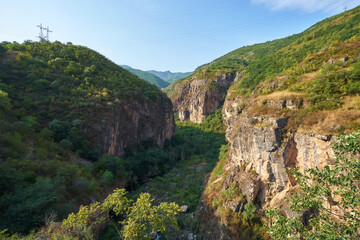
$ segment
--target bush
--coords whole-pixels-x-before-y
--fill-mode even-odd
[[[251,202],[247,202],[249,203],[246,203],[244,207],[244,211],[242,212],[242,216],[248,221],[250,221],[254,219],[256,215],[256,210],[257,210],[255,205]]]

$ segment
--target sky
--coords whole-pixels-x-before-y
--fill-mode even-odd
[[[36,26],[40,24],[47,26],[53,31],[50,35],[50,41],[71,42],[77,45],[86,46],[102,54],[117,64],[125,64],[137,69],[179,72],[193,71],[197,67],[240,47],[284,37],[301,32],[310,27],[317,22],[331,16],[360,5],[360,0],[184,0],[25,0],[1,0],[0,17],[0,41],[16,41],[20,43],[26,40],[38,41],[39,30]]]

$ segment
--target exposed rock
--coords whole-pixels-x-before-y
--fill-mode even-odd
[[[182,122],[183,120],[188,119],[193,122],[199,123],[203,121],[210,114],[214,112],[221,105],[227,90],[231,83],[238,78],[238,74],[225,73],[227,74],[216,74],[214,78],[204,79],[197,79],[196,76],[189,80],[191,82],[181,83],[175,86],[174,91],[171,97],[175,109],[179,114],[179,118]]]
[[[151,232],[150,235],[151,240],[154,240],[158,238],[158,236],[156,232]]]
[[[241,212],[243,210],[244,204],[241,200],[240,202],[239,199],[235,198],[230,201],[225,202],[224,206],[229,208],[234,212]]]
[[[328,156],[332,156],[331,144],[330,137],[318,135],[309,135],[297,133],[288,135],[286,140],[283,139],[284,129],[287,123],[287,118],[256,117],[246,116],[246,114],[241,114],[228,123],[232,124],[228,128],[226,136],[230,144],[230,168],[246,166],[245,172],[252,171],[256,172],[258,180],[254,179],[245,174],[240,174],[238,181],[242,190],[245,194],[248,201],[254,201],[257,195],[259,199],[264,203],[269,203],[271,199],[283,191],[287,191],[290,187],[295,186],[296,182],[294,178],[286,173],[286,169],[298,167],[302,172],[305,169],[316,167],[321,167],[327,164]],[[232,180],[235,179],[232,175],[226,177]],[[229,112],[232,110],[224,110]],[[224,106],[230,106],[229,104]]]
[[[185,213],[187,212],[188,208],[188,206],[186,205],[182,205],[181,208],[180,212]]]
[[[239,186],[242,191],[245,195],[246,196],[247,202],[254,202],[260,189],[260,179],[255,175],[257,174],[252,174],[248,172],[241,172],[243,173],[239,174],[238,179]]]
[[[173,136],[175,128],[172,105],[170,100],[165,95],[159,95],[155,101],[131,98],[122,100],[121,103],[113,103],[112,105],[104,104],[99,104],[99,111],[94,111],[94,109],[78,109],[82,114],[88,116],[84,119],[83,128],[90,136],[91,141],[93,145],[104,153],[117,156],[123,156],[126,151],[136,151],[136,145],[144,140],[149,144],[162,147],[165,141]]]
[[[328,60],[328,64],[332,64],[337,60],[335,58],[331,58]]]
[[[338,60],[342,62],[346,62],[350,59],[347,57],[343,57]]]
[[[189,240],[196,240],[197,239],[196,235],[195,235],[192,233],[190,233],[187,238]]]

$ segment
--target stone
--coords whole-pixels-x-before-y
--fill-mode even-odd
[[[186,205],[182,205],[181,208],[180,212],[185,213],[187,212],[188,208],[188,206]]]
[[[196,240],[197,239],[196,235],[193,234],[193,233],[189,233],[191,234],[188,234],[187,240]]]
[[[331,140],[331,136],[330,135],[328,136],[317,134],[314,136],[318,139],[325,141],[330,141]]]
[[[158,234],[155,232],[151,232],[150,235],[151,240],[156,240],[158,238]]]
[[[236,180],[239,184],[239,186],[242,192],[245,194],[247,202],[254,202],[260,189],[260,183],[259,179],[256,175],[256,174],[243,171],[240,171],[240,173],[237,179]]]
[[[237,198],[235,198],[230,201],[225,202],[224,205],[224,206],[229,208],[230,209],[234,212],[238,212],[242,211],[244,203]]]
[[[122,99],[120,104],[115,103],[110,106],[105,106],[101,105],[101,111],[97,110],[95,112],[92,108],[80,109],[76,109],[86,117],[80,127],[89,137],[92,146],[98,149],[103,153],[116,156],[124,156],[126,149],[136,154],[136,146],[140,141],[145,141],[154,146],[163,147],[164,142],[173,136],[175,129],[175,124],[172,105],[171,101],[165,96],[159,95],[155,101],[149,101],[145,99],[135,98]]]
[[[347,57],[343,57],[339,59],[341,62],[346,62],[350,59]]]
[[[335,58],[331,58],[328,60],[328,64],[332,64],[337,60]]]
[[[229,88],[231,84],[238,76],[238,74],[232,73],[220,73],[222,74],[217,74],[213,77],[208,79],[206,78],[202,78],[198,79],[196,75],[188,80],[191,82],[185,84],[181,83],[176,85],[172,94],[171,95],[171,99],[173,103],[174,109],[179,113],[179,117],[181,121],[188,119],[193,122],[200,123],[205,120],[208,115],[215,112],[221,105],[226,94],[227,88]]]

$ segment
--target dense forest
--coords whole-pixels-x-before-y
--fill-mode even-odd
[[[140,78],[143,79],[152,84],[154,84],[160,89],[167,87],[170,84],[164,80],[156,75],[146,71],[144,71],[137,69],[131,68],[130,66],[124,65],[120,65],[125,69],[136,75]]]

